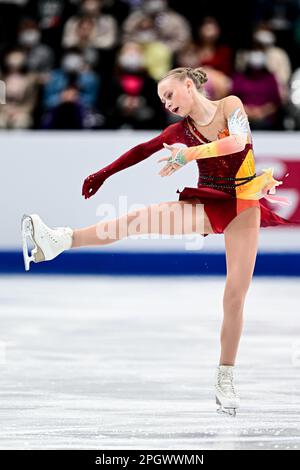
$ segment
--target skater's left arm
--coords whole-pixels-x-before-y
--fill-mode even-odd
[[[241,100],[236,96],[232,95],[228,96],[224,104],[224,112],[230,136],[211,142],[211,143],[179,149],[173,146],[164,143],[164,147],[169,149],[173,154],[169,157],[163,157],[158,161],[168,161],[168,164],[161,170],[160,175],[165,176],[169,175],[187,163],[196,159],[218,157],[240,152],[244,149],[250,135],[250,129],[247,115]]]
[[[132,148],[108,165],[96,172],[88,176],[84,181],[82,189],[82,195],[87,199],[94,195],[108,178],[114,174],[138,163],[144,160],[163,148],[163,142],[167,140],[171,143],[178,142],[184,142],[184,135],[181,121],[179,121],[170,125],[158,135],[150,140],[139,144]]]

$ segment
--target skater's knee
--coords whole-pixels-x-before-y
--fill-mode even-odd
[[[243,270],[239,267],[236,269],[231,269],[227,272],[225,289],[232,291],[234,293],[240,293],[241,295],[246,294],[250,286],[253,276],[253,271],[248,270]]]
[[[239,310],[239,308],[243,306],[248,289],[249,285],[247,283],[239,282],[232,282],[228,280],[225,287],[224,294],[224,301],[227,305],[230,304],[232,308],[231,310]]]

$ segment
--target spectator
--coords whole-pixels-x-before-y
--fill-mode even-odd
[[[66,48],[75,47],[82,47],[87,46],[99,49],[107,49],[112,48],[116,45],[118,37],[117,36],[118,30],[116,21],[111,15],[101,14],[102,0],[83,0],[81,5],[80,14],[72,17],[66,22],[63,33],[62,45]],[[81,20],[85,17],[85,21]]]
[[[76,28],[75,32],[76,40],[76,47],[81,50],[82,54],[94,69],[99,65],[99,53],[98,49],[94,45],[94,37],[95,33],[94,22],[92,18],[88,16],[84,16],[79,18],[78,22],[75,27]]]
[[[137,35],[138,41],[143,47],[145,61],[145,65],[150,76],[155,80],[159,80],[171,67],[173,58],[173,54],[167,45],[159,39],[159,36],[156,31],[155,20],[154,16],[148,16],[143,19],[140,24],[141,30]]]
[[[266,55],[266,66],[269,71],[274,74],[278,84],[282,102],[287,103],[289,96],[289,83],[292,71],[291,63],[288,55],[285,50],[279,47],[275,46],[276,37],[271,28],[264,24],[260,24],[255,29],[253,35],[253,47],[256,47],[264,51]],[[236,59],[236,69],[240,71],[244,70],[246,66],[248,51],[242,50],[237,52]]]
[[[285,50],[275,45],[276,38],[274,33],[268,27],[258,27],[254,33],[254,43],[261,47],[264,51],[266,55],[266,65],[269,71],[274,74],[278,84],[282,102],[285,103],[288,101],[289,87],[289,83],[291,76],[292,69],[290,60]]]
[[[45,0],[0,0],[0,37],[0,68],[8,90],[8,104],[1,107],[0,127],[24,128],[48,128],[116,128],[121,127],[158,129],[178,118],[167,113],[161,107],[156,95],[155,83],[172,67],[202,67],[210,78],[204,86],[206,96],[213,100],[219,100],[230,93],[239,95],[245,99],[249,117],[254,128],[280,129],[289,113],[291,72],[298,67],[299,7],[295,0],[282,7],[282,2],[261,1],[258,13],[264,11],[262,15],[251,16],[247,25],[236,24],[236,30],[227,29],[234,20],[226,17],[226,8],[221,6],[216,13],[223,23],[210,15],[214,7],[203,2],[193,8],[185,2],[162,0]],[[227,32],[238,38],[244,50],[238,50],[234,64],[232,48],[225,42],[222,23]],[[196,35],[192,40],[191,24]],[[201,24],[196,12],[200,10]],[[13,51],[11,44],[17,44]]]
[[[6,104],[0,106],[0,128],[15,129],[29,129],[33,124],[33,112],[36,104],[37,92],[37,79],[36,75],[28,71],[26,65],[26,55],[24,51],[16,48],[8,53],[4,60],[4,68],[2,78],[6,84]]]
[[[44,44],[48,45],[59,57],[61,50],[61,40],[63,27],[67,19],[76,12],[76,7],[74,4],[74,0],[45,0],[41,1],[33,0],[28,0],[26,7],[24,9],[24,15],[37,19],[39,29],[41,32],[43,45]]]
[[[50,71],[53,67],[54,61],[54,55],[52,50],[47,45],[41,44],[41,34],[37,24],[35,20],[31,19],[25,19],[19,24],[18,41],[19,45],[26,51],[27,61],[27,66],[28,70],[39,73],[46,73]]]
[[[108,126],[114,128],[153,129],[158,129],[165,124],[165,113],[156,95],[156,84],[149,76],[145,67],[143,51],[143,47],[139,44],[128,42],[121,49],[118,57],[114,77],[111,83],[111,106],[108,121]]]
[[[231,86],[232,62],[232,49],[221,43],[221,30],[219,24],[214,18],[206,17],[198,28],[198,40],[189,42],[181,51],[176,54],[175,62],[177,67],[202,67],[208,74],[209,78],[208,82],[204,85],[204,89],[210,100],[218,100],[227,95]]]
[[[74,45],[82,49],[88,48],[90,47],[94,47],[95,35],[95,30],[93,18],[89,16],[85,16],[80,18],[79,18],[78,22],[75,27],[75,32],[76,40]]]
[[[198,66],[207,66],[216,70],[230,77],[233,71],[233,55],[230,47],[222,42],[221,35],[221,29],[219,24],[215,18],[211,17],[205,17],[198,29],[198,36],[196,42],[196,54],[198,61]]]
[[[191,37],[191,30],[188,22],[183,16],[169,8],[167,0],[144,0],[142,6],[130,14],[123,24],[123,42],[132,41],[143,44],[150,43],[157,41],[164,43],[170,50],[173,53],[181,50]]]
[[[281,100],[278,85],[275,77],[272,73],[268,71],[266,64],[267,59],[264,50],[254,49],[248,53],[246,70],[244,72],[236,73],[233,78],[232,88],[231,93],[238,96],[244,103],[245,110],[248,115],[250,123],[253,129],[275,129],[280,127],[279,118],[279,113],[281,104]]]
[[[46,84],[44,91],[44,107],[47,112],[44,116],[42,122],[42,127],[65,129],[72,129],[96,127],[103,121],[100,114],[95,110],[99,88],[99,79],[96,75],[88,66],[84,60],[80,51],[76,49],[71,49],[66,51],[62,59],[61,68],[52,71],[49,80]],[[68,119],[62,119],[68,115]]]

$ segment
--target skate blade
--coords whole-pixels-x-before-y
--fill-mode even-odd
[[[24,214],[22,218],[21,224],[22,240],[23,255],[25,270],[29,272],[30,266],[30,262],[36,262],[34,263],[40,262],[45,260],[44,254],[40,248],[37,244],[34,238],[34,227],[33,222],[31,217],[25,214]],[[27,237],[33,243],[34,247],[31,252],[31,255],[29,256],[28,252]]]
[[[230,407],[225,407],[221,405],[221,403],[217,397],[216,398],[216,402],[218,406],[219,404],[219,408],[217,409],[217,413],[220,414],[230,416],[232,417],[236,417],[236,408]]]
[[[234,408],[228,408],[220,407],[217,409],[217,413],[223,415],[227,416],[236,417],[236,409]]]

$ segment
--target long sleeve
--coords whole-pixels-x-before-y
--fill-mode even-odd
[[[184,135],[182,121],[179,121],[169,126],[160,134],[156,137],[146,142],[140,144],[132,148],[110,164],[85,179],[82,189],[82,195],[86,198],[88,198],[95,194],[108,177],[116,173],[138,163],[163,148],[163,143],[168,141],[172,143],[180,142],[185,143],[185,137]]]
[[[105,179],[116,173],[142,161],[163,148],[163,143],[166,142],[174,143],[180,141],[184,143],[181,120],[167,127],[161,134],[146,142],[139,144],[126,152],[110,164],[100,170]]]
[[[229,132],[230,136],[209,143],[182,149],[178,152],[176,158],[183,163],[186,163],[192,160],[203,158],[208,158],[229,155],[242,151],[245,147],[246,143],[251,140],[249,122],[241,101],[238,97],[232,95],[228,97],[224,105],[224,112],[227,122]]]

